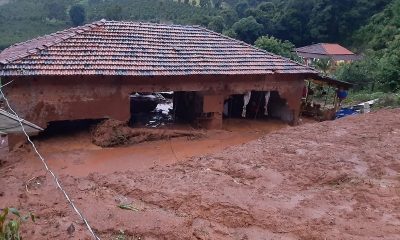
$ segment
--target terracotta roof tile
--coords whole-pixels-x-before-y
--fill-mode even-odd
[[[298,48],[296,50],[297,52],[304,53],[314,54],[327,55],[354,55],[354,53],[338,44],[322,43],[317,43],[319,44],[315,44]]]
[[[167,25],[148,23],[105,21],[100,21],[91,24],[58,32],[22,43],[14,45],[0,53],[0,76],[39,75],[140,75],[148,76],[161,75],[233,74],[271,74],[275,72],[280,73],[316,73],[313,69],[253,47],[247,44],[221,35],[198,26]]]
[[[338,44],[324,44],[323,46],[327,53],[331,55],[353,55],[354,53],[347,49],[343,47]]]

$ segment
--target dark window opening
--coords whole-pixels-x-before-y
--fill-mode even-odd
[[[174,122],[173,105],[173,98],[175,94],[172,92],[161,92],[155,93],[139,92],[135,92],[130,95],[130,112],[131,116],[128,124],[132,127],[158,127],[166,125]]]

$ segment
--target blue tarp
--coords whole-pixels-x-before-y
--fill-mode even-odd
[[[336,114],[336,119],[338,119],[346,116],[359,114],[360,113],[355,110],[351,108],[341,108]]]

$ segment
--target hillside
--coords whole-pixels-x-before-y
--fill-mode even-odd
[[[400,0],[395,0],[390,4],[381,12],[373,16],[370,21],[355,34],[353,41],[358,50],[364,52],[364,57],[363,61],[357,62],[342,67],[337,73],[338,78],[347,81],[355,83],[358,89],[376,91],[378,90],[395,92],[400,90]]]
[[[400,0],[395,0],[390,4],[381,12],[373,16],[370,20],[367,25],[363,26],[355,35],[355,41],[359,42],[359,47],[363,50],[372,50],[377,51],[385,49],[392,48],[400,38]]]
[[[85,9],[85,21],[82,23],[95,21],[104,18],[112,20],[139,20],[155,22],[167,22],[183,24],[194,23],[200,24],[202,18],[211,14],[213,10],[193,6],[189,4],[183,4],[172,1],[150,0],[114,0],[110,1],[96,0],[85,0],[81,1],[75,0],[39,0],[35,1],[27,0],[13,0],[8,3],[0,6],[0,50],[14,43],[27,40],[41,35],[50,33],[73,26],[68,13],[72,6],[79,5]]]
[[[253,44],[256,39],[263,35],[272,35],[283,40],[288,40],[299,46],[315,42],[339,42],[350,46],[352,34],[366,23],[370,16],[381,11],[391,0],[378,0],[374,1],[362,0],[331,1],[323,0],[312,0],[304,2],[303,0],[272,0],[267,2],[259,0],[175,0],[83,0],[1,0],[0,5],[0,49],[4,48],[13,43],[25,40],[72,26],[69,14],[70,7],[78,5],[83,6],[85,18],[81,24],[105,18],[111,20],[139,20],[157,22],[167,22],[181,24],[197,24]]]

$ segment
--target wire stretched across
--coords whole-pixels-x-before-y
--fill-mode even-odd
[[[59,180],[52,170],[48,167],[48,165],[43,157],[39,152],[32,140],[31,140],[24,127],[22,123],[23,119],[21,119],[18,115],[12,108],[10,105],[8,100],[1,89],[4,85],[0,87],[0,93],[1,95],[4,99],[6,104],[9,109],[17,118],[24,134],[34,150],[36,154],[39,158],[43,164],[47,172],[49,172],[51,176],[52,176],[57,186],[63,194],[66,199],[71,206],[85,224],[90,233],[93,237],[96,240],[100,240],[100,239],[94,232],[86,219],[81,212],[75,205],[60,183]]]

